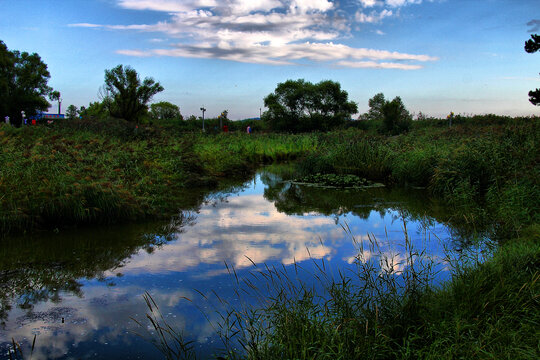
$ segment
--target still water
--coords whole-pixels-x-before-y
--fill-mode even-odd
[[[239,279],[247,277],[256,264],[289,268],[297,264],[309,269],[317,261],[325,261],[325,271],[331,274],[352,265],[359,244],[370,242],[369,236],[378,239],[381,251],[395,261],[396,270],[403,266],[404,227],[415,249],[422,249],[437,265],[437,282],[450,278],[449,264],[444,259],[464,247],[460,229],[450,224],[446,211],[421,191],[402,191],[382,189],[356,190],[325,189],[291,184],[272,172],[261,170],[249,181],[224,191],[209,194],[194,209],[179,211],[178,217],[165,224],[138,224],[127,226],[65,231],[59,233],[5,240],[0,252],[0,359],[8,359],[11,338],[19,342],[28,356],[33,338],[37,334],[32,359],[49,358],[73,359],[160,358],[161,354],[143,337],[147,335],[135,320],[147,327],[150,323],[145,318],[148,308],[142,296],[146,291],[151,294],[169,324],[183,331],[186,338],[194,340],[195,347],[203,358],[219,351],[221,345],[212,325],[219,317],[215,311],[216,295],[231,303],[239,300],[234,293],[235,283],[226,266],[233,267]]]

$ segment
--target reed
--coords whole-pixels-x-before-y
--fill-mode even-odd
[[[391,254],[384,249],[379,240],[370,234],[367,241],[358,241],[347,226],[343,227],[356,245],[358,251],[351,269],[343,269],[333,272],[324,260],[311,259],[311,263],[295,263],[289,267],[277,267],[254,263],[249,274],[238,274],[231,264],[225,264],[235,288],[235,295],[239,301],[229,302],[213,292],[223,309],[219,311],[219,321],[211,323],[222,342],[222,350],[214,355],[217,359],[296,359],[367,358],[371,359],[464,358],[506,358],[518,353],[520,358],[536,358],[537,342],[534,330],[540,320],[537,309],[540,247],[534,239],[522,240],[495,252],[490,251],[482,257],[456,258],[451,262],[453,277],[452,281],[441,285],[433,282],[438,269],[436,262],[421,249],[413,248],[404,222],[403,252]],[[170,328],[163,317],[159,323],[150,322],[155,329]],[[200,292],[201,298],[192,302],[211,301]],[[152,313],[157,305],[147,300],[148,306]],[[189,352],[189,357],[198,356],[193,352]],[[167,349],[161,352],[166,355],[171,351]],[[212,316],[205,314],[209,322]],[[175,358],[185,358],[186,354]]]

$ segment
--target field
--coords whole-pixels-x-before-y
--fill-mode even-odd
[[[484,263],[455,268],[454,280],[440,288],[421,281],[424,269],[412,269],[405,284],[371,281],[378,278],[374,268],[361,267],[358,273],[370,287],[358,288],[345,276],[327,283],[325,294],[314,294],[301,285],[291,284],[272,271],[267,276],[282,279],[282,289],[297,289],[269,299],[269,306],[250,313],[231,312],[234,316],[241,315],[245,325],[239,329],[249,358],[411,358],[538,358],[540,239],[539,217],[540,195],[540,153],[537,141],[540,137],[540,118],[458,117],[450,127],[446,121],[434,119],[414,122],[411,131],[402,135],[388,136],[377,134],[377,123],[357,122],[346,128],[327,133],[290,134],[233,132],[225,134],[206,134],[157,125],[137,128],[123,121],[76,121],[19,129],[0,125],[0,231],[1,235],[92,224],[105,224],[171,216],[180,208],[195,206],[205,191],[221,186],[228,178],[247,176],[261,164],[287,161],[292,164],[297,177],[313,174],[352,175],[398,187],[421,187],[452,207],[452,221],[465,224],[472,235],[497,239],[499,246],[492,259]],[[231,358],[245,355],[229,352]],[[378,291],[379,297],[365,296]]]

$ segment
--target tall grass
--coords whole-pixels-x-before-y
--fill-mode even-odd
[[[431,120],[413,128],[409,133],[392,137],[378,136],[369,131],[351,129],[320,135],[317,151],[309,153],[298,164],[298,171],[302,174],[325,173],[354,174],[373,180],[382,181],[389,185],[424,187],[434,195],[454,206],[455,216],[471,223],[490,224],[500,238],[517,235],[522,228],[539,221],[540,187],[540,174],[538,145],[537,141],[540,137],[540,118],[511,119],[495,117],[479,118],[475,117],[470,119],[460,118],[456,126],[439,126],[439,120]]]
[[[219,313],[219,322],[212,324],[222,342],[222,351],[215,354],[215,358],[246,359],[408,359],[431,358],[444,359],[467,358],[512,358],[537,359],[537,328],[540,317],[538,310],[540,245],[531,237],[504,247],[494,254],[488,254],[489,261],[481,260],[465,261],[460,257],[449,260],[453,275],[452,281],[438,285],[433,281],[438,270],[436,260],[412,246],[404,223],[403,253],[399,254],[385,252],[377,239],[370,235],[367,242],[357,241],[348,228],[344,228],[350,235],[358,250],[351,270],[343,269],[333,273],[324,260],[311,259],[312,265],[295,263],[288,268],[253,263],[253,269],[246,275],[238,274],[232,266],[226,265],[235,288],[236,301],[228,302],[214,293],[224,307]],[[159,329],[173,329],[163,318],[153,315],[157,305],[152,302],[149,306],[152,325],[161,344],[179,340],[176,329],[161,333]],[[189,354],[176,352],[176,358],[197,357],[192,350]],[[161,349],[164,354],[171,354],[172,345]],[[173,335],[167,342],[161,338]],[[206,296],[199,301],[210,301]]]
[[[138,129],[125,122],[111,120],[110,129],[101,121],[90,122],[86,121],[62,122],[50,128],[42,126],[17,129],[10,126],[0,126],[0,142],[3,148],[0,157],[0,235],[25,232],[37,228],[51,229],[84,224],[103,224],[169,216],[183,206],[195,206],[195,202],[189,201],[193,192],[185,189],[197,187],[215,188],[219,179],[233,176],[246,177],[261,163],[293,159],[316,147],[316,140],[309,135],[295,136],[234,133],[213,135],[169,133],[157,127],[142,127]]]

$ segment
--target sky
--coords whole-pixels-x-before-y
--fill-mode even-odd
[[[61,92],[63,109],[71,104],[81,107],[98,100],[98,92],[104,81],[104,71],[120,64],[132,66],[142,77],[153,77],[166,89],[154,97],[153,102],[168,101],[179,106],[184,117],[201,114],[202,105],[207,109],[205,117],[214,117],[228,109],[231,120],[257,117],[264,108],[264,97],[274,91],[278,83],[291,79],[303,79],[314,83],[324,80],[338,81],[357,105],[360,113],[368,111],[368,99],[381,92],[389,99],[399,95],[410,112],[443,117],[451,111],[458,114],[540,115],[540,107],[529,104],[527,91],[540,87],[540,54],[527,54],[522,47],[532,33],[540,33],[540,1],[536,0],[0,0],[0,38],[9,49],[38,53],[48,66],[51,76],[49,85]]]

